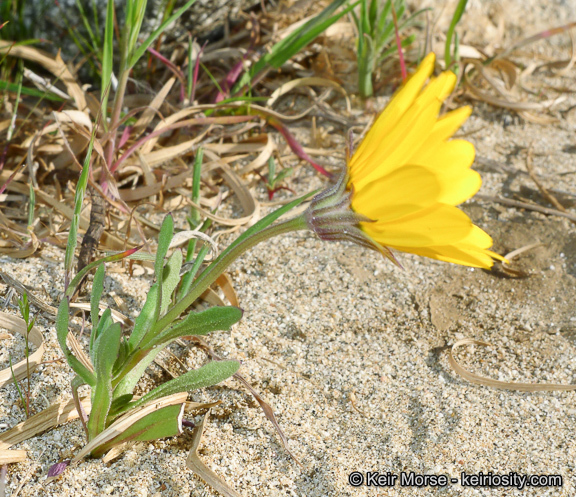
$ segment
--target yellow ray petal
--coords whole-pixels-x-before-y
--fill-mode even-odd
[[[493,265],[494,259],[504,261],[505,259],[497,253],[487,250],[493,243],[491,237],[478,226],[473,225],[469,234],[460,241],[451,245],[422,247],[410,247],[394,246],[393,248],[400,251],[407,252],[443,261],[474,267],[480,267],[488,269]]]
[[[406,163],[428,138],[437,120],[439,111],[443,100],[454,86],[455,78],[453,73],[446,72],[431,81],[388,134],[377,139],[373,137],[374,143],[361,154],[357,152],[351,159],[349,166],[351,181],[356,188],[360,188]]]
[[[423,108],[414,104],[405,114],[387,136],[381,137],[370,155],[360,158],[350,166],[350,173],[351,183],[358,189],[362,188],[367,184],[389,173],[395,169],[405,164],[405,160],[409,158],[415,148],[426,138],[436,119],[440,104],[430,105]]]
[[[475,247],[479,249],[487,249],[493,245],[493,241],[491,237],[483,230],[477,226],[473,225],[471,232],[464,238],[459,242],[459,244],[471,246]]]
[[[413,103],[426,81],[433,71],[435,62],[435,55],[432,52],[425,57],[418,69],[405,83],[393,97],[367,133],[364,139],[357,149],[354,157],[361,157],[366,153],[370,153],[369,149],[373,147],[378,140],[387,135],[404,113]]]
[[[473,229],[473,224],[466,214],[454,207],[442,204],[438,204],[429,208],[390,222],[382,223],[377,221],[372,223],[361,223],[362,230],[379,243],[386,246],[422,247],[453,244],[465,239]]]
[[[398,169],[370,184],[353,195],[352,202],[352,209],[378,222],[388,222],[425,209],[437,203],[442,189],[434,173],[427,168],[416,166],[407,166]]]
[[[472,111],[471,107],[467,106],[456,109],[446,114],[437,121],[427,139],[410,159],[410,163],[419,163],[426,160],[432,155],[436,153],[436,148],[453,136],[453,135],[469,117]]]
[[[391,247],[397,250],[414,254],[442,261],[468,266],[488,269],[492,267],[494,261],[492,257],[498,258],[502,257],[488,250],[479,249],[465,245],[457,245],[429,247]]]
[[[451,205],[457,205],[472,197],[480,188],[482,182],[479,174],[469,169],[474,160],[475,151],[472,144],[464,140],[452,140],[442,144],[436,148],[436,153],[425,160],[411,159],[410,163],[424,167],[433,171],[442,187],[442,194],[438,197],[439,202]]]

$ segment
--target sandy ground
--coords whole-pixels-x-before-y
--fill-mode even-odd
[[[402,271],[375,254],[352,245],[323,243],[307,233],[285,236],[255,248],[229,271],[246,314],[232,332],[211,334],[210,343],[220,355],[243,360],[242,372],[272,405],[302,468],[289,457],[254,399],[234,380],[192,395],[194,400],[222,399],[222,404],[211,411],[200,453],[206,463],[244,496],[425,496],[576,495],[574,434],[576,430],[575,392],[519,393],[472,385],[453,372],[448,362],[448,347],[464,336],[493,343],[493,348],[464,348],[456,358],[474,372],[505,381],[576,383],[576,228],[567,219],[504,206],[492,201],[473,199],[462,208],[495,239],[495,250],[503,254],[535,242],[544,244],[523,254],[514,265],[531,273],[523,280],[401,254]],[[217,494],[185,468],[190,436],[134,446],[108,467],[98,460],[87,461],[45,486],[45,476],[49,466],[74,454],[85,443],[79,422],[73,422],[13,447],[28,450],[29,461],[9,467],[7,495],[28,496],[209,496]],[[534,169],[545,186],[568,193],[560,196],[569,208],[576,203],[576,115],[574,94],[565,94],[567,99],[551,111],[560,121],[546,126],[528,123],[513,113],[480,103],[462,131],[477,148],[476,168],[485,180],[480,194],[529,199],[547,205],[526,172],[527,149],[532,146]],[[562,475],[563,486],[526,489],[465,487],[453,482],[442,488],[395,487],[350,486],[347,475],[355,471],[399,475],[403,472],[460,478],[460,472],[531,475]],[[0,259],[2,268],[51,302],[56,301],[61,288],[63,253],[48,247],[37,257],[26,260]],[[509,4],[514,16],[506,17],[512,41],[576,18],[572,2]],[[34,405],[37,410],[68,396],[70,370],[52,362],[33,375]],[[141,305],[151,277],[130,278],[125,274],[108,272],[106,288],[123,298],[133,310]],[[523,49],[526,62],[533,52],[552,59],[570,59],[570,38],[565,34]],[[25,418],[13,385],[0,391],[0,422],[12,426]],[[545,70],[529,79],[531,87],[546,91],[547,86],[574,88],[574,68],[562,77]],[[37,321],[47,340],[46,361],[59,356],[54,327],[47,315],[40,314]],[[483,35],[474,23],[498,4],[471,1],[470,42]],[[302,167],[290,186],[303,194],[324,181]],[[192,349],[183,355],[189,367],[197,366],[204,356]],[[17,353],[22,343],[14,340],[7,345]],[[0,296],[7,292],[0,283]]]

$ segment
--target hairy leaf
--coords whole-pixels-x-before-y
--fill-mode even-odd
[[[213,361],[205,365],[198,369],[190,371],[159,386],[135,402],[129,405],[130,406],[122,411],[126,411],[160,398],[176,393],[190,391],[214,385],[226,379],[231,376],[239,369],[240,365],[238,361],[231,360],[229,361]]]
[[[122,331],[119,323],[114,323],[99,335],[95,343],[94,363],[96,378],[96,385],[92,394],[92,409],[88,424],[89,439],[92,439],[106,428],[106,423],[109,410],[112,403],[112,374],[113,366],[118,355]]]
[[[198,335],[205,335],[213,331],[222,330],[228,331],[231,326],[240,320],[243,313],[241,309],[231,306],[224,307],[214,307],[198,313],[192,312],[184,319],[174,326],[165,330],[157,336],[152,338],[146,343],[142,343],[142,348],[149,348],[166,343],[183,336]]]
[[[165,312],[171,300],[172,294],[180,280],[180,270],[182,266],[182,253],[180,250],[176,250],[170,257],[163,270],[162,283],[162,300],[160,308],[161,313]]]

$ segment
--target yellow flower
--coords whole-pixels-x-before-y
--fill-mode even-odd
[[[348,163],[348,187],[352,192],[351,205],[353,210],[372,221],[360,222],[361,231],[382,246],[431,258],[468,266],[490,268],[494,258],[502,260],[501,256],[490,251],[492,240],[483,230],[473,224],[469,217],[455,206],[472,197],[481,187],[481,179],[478,173],[470,169],[476,152],[470,142],[460,139],[450,139],[470,115],[471,107],[462,107],[438,117],[442,104],[454,88],[456,77],[452,72],[444,72],[426,83],[434,70],[435,56],[431,53],[423,61],[417,70],[396,94],[378,118]]]

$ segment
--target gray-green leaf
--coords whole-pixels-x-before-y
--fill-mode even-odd
[[[130,405],[130,409],[134,408],[156,399],[166,396],[181,392],[190,391],[214,385],[226,379],[234,374],[239,368],[241,364],[237,361],[232,360],[228,361],[213,361],[196,370],[192,370],[159,386],[141,398],[136,402]]]
[[[121,327],[119,323],[114,323],[99,335],[95,343],[94,358],[94,363],[96,378],[96,385],[93,391],[92,398],[92,408],[88,425],[89,438],[91,439],[106,428],[106,422],[112,401],[112,374],[113,366],[117,358],[121,339]]]
[[[243,313],[241,309],[231,306],[224,307],[213,307],[201,312],[192,312],[184,319],[174,326],[167,329],[156,336],[142,342],[141,348],[151,348],[162,344],[183,336],[200,335],[205,335],[210,332],[220,330],[227,331],[237,322],[241,319]]]

